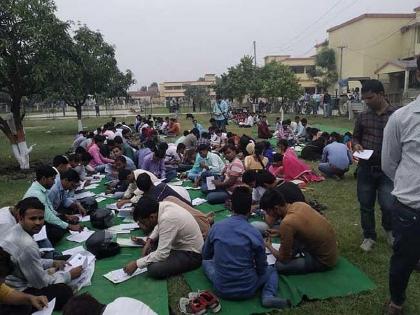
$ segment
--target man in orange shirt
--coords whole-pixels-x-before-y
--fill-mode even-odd
[[[168,132],[168,136],[179,136],[181,131],[181,126],[179,122],[178,122],[176,118],[171,118],[170,120]]]

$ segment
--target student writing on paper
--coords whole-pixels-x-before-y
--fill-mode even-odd
[[[0,314],[7,314],[28,315],[32,314],[33,310],[39,310],[45,307],[48,303],[48,298],[42,295],[38,296],[21,292],[11,288],[4,283],[5,279],[12,271],[12,263],[9,254],[0,248]]]
[[[13,272],[6,279],[6,284],[15,289],[29,294],[38,295],[45,295],[49,300],[56,298],[55,309],[59,310],[73,294],[72,289],[65,283],[70,283],[71,280],[79,277],[82,271],[82,267],[73,268],[68,272],[62,271],[65,265],[65,261],[60,261],[41,258],[38,246],[31,236],[39,232],[44,224],[44,205],[37,198],[31,197],[20,201],[17,205],[19,212],[19,223],[14,226],[0,242],[0,247],[10,255],[13,263]],[[52,269],[51,267],[58,271],[50,273]]]
[[[302,274],[323,271],[335,266],[338,256],[336,235],[334,230],[330,223],[319,213],[304,202],[287,203],[281,193],[275,189],[271,189],[266,191],[261,199],[260,204],[261,208],[269,215],[273,218],[282,220],[278,230],[278,234],[281,240],[281,246],[279,251],[273,248],[270,240],[266,242],[266,246],[277,259],[276,268],[280,274]],[[302,254],[301,257],[296,258],[296,254]]]
[[[232,205],[233,215],[230,217],[216,223],[211,229],[203,248],[203,266],[204,272],[213,285],[216,294],[225,299],[241,300],[252,298],[261,288],[261,300],[263,306],[271,308],[285,308],[289,305],[288,301],[277,297],[278,291],[278,275],[275,269],[267,264],[267,259],[262,234],[249,224],[248,219],[251,209],[252,200],[251,189],[242,186],[235,189],[232,195]]]
[[[244,167],[242,161],[239,160],[235,146],[232,144],[228,144],[223,147],[222,151],[225,158],[229,162],[225,166],[222,172],[222,177],[215,179],[213,183],[216,189],[214,190],[208,190],[206,182],[202,181],[202,192],[207,194],[207,199],[208,203],[213,204],[217,204],[224,203],[231,195],[235,187],[242,185],[242,181],[241,179],[244,172]]]
[[[160,279],[176,275],[193,270],[201,266],[201,251],[203,244],[203,238],[199,226],[193,216],[187,211],[174,203],[165,201],[159,202],[149,197],[142,197],[137,204],[134,210],[133,218],[139,225],[154,231],[150,235],[143,252],[147,253],[151,241],[158,244],[156,250],[137,260],[129,263],[124,267],[124,271],[130,275],[138,269],[147,267],[149,276]]]

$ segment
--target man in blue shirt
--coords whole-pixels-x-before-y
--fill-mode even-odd
[[[198,123],[198,122],[195,118],[193,121],[193,128],[199,129],[198,130],[200,134],[200,137],[202,133],[206,131],[206,129],[201,125],[203,124]]]
[[[216,101],[213,106],[213,110],[212,110],[218,129],[225,131],[226,122],[228,117],[228,105],[220,96],[216,96]]]
[[[212,283],[216,294],[225,299],[247,299],[253,297],[258,289],[262,288],[262,306],[270,308],[285,308],[289,306],[289,301],[277,297],[278,285],[278,276],[274,268],[267,266],[267,261],[264,243],[261,233],[248,222],[248,217],[251,209],[252,195],[249,187],[239,186],[232,193],[232,216],[215,224],[210,231],[202,250],[204,272]]]
[[[348,171],[349,167],[352,163],[352,155],[351,153],[345,144],[338,142],[340,135],[335,132],[333,132],[330,137],[331,143],[326,146],[323,150],[322,158],[318,168],[322,173],[328,177],[336,177],[336,176],[340,179],[344,178],[344,174]]]

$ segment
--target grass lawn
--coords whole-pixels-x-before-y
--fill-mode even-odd
[[[326,216],[333,223],[338,235],[340,253],[365,272],[377,284],[377,289],[365,294],[323,301],[311,302],[305,302],[300,307],[281,313],[289,314],[380,314],[383,306],[388,297],[388,272],[391,250],[386,244],[385,237],[382,229],[378,227],[379,236],[377,244],[373,252],[368,254],[363,253],[359,248],[361,241],[361,230],[359,220],[359,211],[356,193],[356,183],[351,170],[343,181],[327,180],[321,183],[312,184],[305,195],[315,198],[320,202],[327,205]],[[55,120],[25,121],[26,132],[29,145],[36,143],[37,145],[31,155],[31,165],[41,162],[50,162],[54,155],[64,153],[71,144],[76,131],[77,125],[76,120]],[[33,176],[32,172],[20,172],[10,150],[9,144],[4,136],[0,136],[0,207],[16,203],[23,195],[30,183]],[[415,315],[420,314],[420,274],[413,273],[407,292],[407,314]],[[171,309],[176,310],[179,297],[187,293],[189,289],[182,277],[173,277],[168,283]],[[308,117],[309,124],[319,124],[334,128],[352,130],[353,123],[343,118],[335,118],[325,119],[321,117]],[[98,118],[88,118],[84,120],[84,125],[91,129],[109,120],[108,116]],[[228,129],[239,134],[256,132],[252,129],[243,129],[230,125]],[[197,119],[207,127],[209,115],[197,115]],[[183,129],[191,128],[191,121],[186,122],[182,114],[181,124]],[[134,117],[124,119],[128,123],[134,122]],[[270,115],[269,121],[273,124],[275,115]],[[380,222],[380,216],[376,222]]]

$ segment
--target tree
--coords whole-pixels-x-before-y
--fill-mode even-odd
[[[131,71],[127,70],[125,74],[118,69],[115,57],[115,50],[113,46],[105,42],[101,33],[90,30],[87,26],[83,26],[76,30],[72,42],[67,45],[69,55],[57,65],[58,69],[56,73],[56,85],[52,87],[53,90],[58,91],[59,97],[65,101],[68,105],[76,109],[79,131],[83,129],[82,122],[82,107],[90,96],[95,96],[99,95],[109,97],[126,96],[126,91],[134,82]]]
[[[320,52],[320,53],[316,55],[315,62],[315,67],[308,71],[308,75],[313,79],[322,90],[328,90],[328,88],[336,83],[338,79],[337,69],[336,64],[335,51],[330,48],[324,47]]]
[[[283,102],[287,100],[296,100],[302,93],[302,88],[299,83],[295,75],[288,66],[276,62],[272,62],[267,64],[262,68],[260,73],[261,77],[262,85],[261,93],[265,98],[269,99],[272,103],[277,104],[278,99],[281,98]]]
[[[149,87],[149,88],[153,88],[157,89],[158,87],[158,83],[156,82],[152,82]]]
[[[146,92],[147,90],[147,86],[142,86],[140,89],[141,92]]]
[[[200,111],[201,111],[202,106],[206,106],[210,103],[209,92],[207,88],[203,86],[191,85],[187,85],[184,92],[185,97],[186,97],[191,101],[192,101],[194,106],[199,105]]]
[[[0,128],[11,144],[13,153],[21,169],[29,169],[29,157],[32,147],[28,148],[23,127],[24,109],[22,103],[23,98],[30,99],[35,95],[42,95],[51,82],[52,75],[55,71],[53,61],[58,59],[60,55],[64,53],[63,45],[68,39],[68,23],[60,21],[54,14],[56,8],[52,0],[1,0],[0,5],[0,91],[6,93],[10,100],[10,114],[4,119],[0,117]]]

